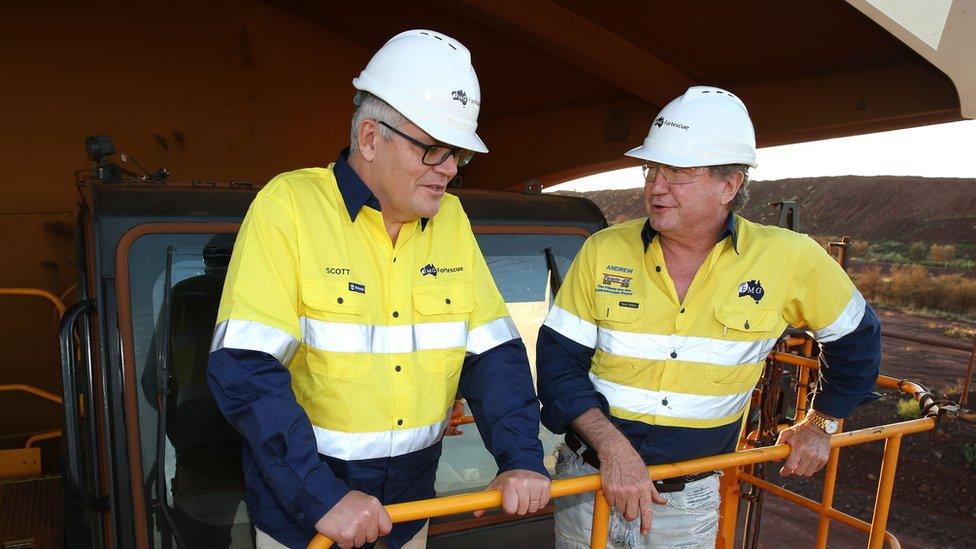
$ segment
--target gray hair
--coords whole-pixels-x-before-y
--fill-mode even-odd
[[[727,179],[737,172],[743,173],[743,181],[737,193],[729,204],[729,211],[733,213],[739,211],[745,206],[749,199],[749,193],[748,189],[749,179],[749,166],[742,164],[725,164],[727,165],[710,166],[710,173],[715,177],[721,179]]]
[[[404,116],[386,102],[372,94],[364,91],[358,91],[353,102],[358,106],[352,117],[350,143],[350,154],[355,153],[358,149],[359,128],[363,120],[370,119],[384,122],[394,127],[399,127],[407,120]],[[392,138],[393,133],[387,128],[379,124],[378,129],[381,136],[387,139]]]

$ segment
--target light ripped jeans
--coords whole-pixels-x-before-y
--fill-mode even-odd
[[[287,547],[276,540],[268,534],[255,527],[256,539],[256,549],[288,549]],[[425,549],[428,535],[429,520],[418,533],[401,547],[401,549]],[[374,544],[374,549],[387,549],[387,542],[382,538]],[[336,544],[332,547],[338,547]]]
[[[647,537],[640,535],[640,519],[629,522],[615,509],[611,512],[607,547],[615,549],[714,548],[718,528],[719,476],[715,475],[687,484],[683,491],[662,494],[669,502],[664,505],[654,504],[651,530]],[[594,492],[579,494],[555,499],[555,548],[560,549],[589,549],[594,500]],[[557,450],[556,479],[595,474],[599,471],[586,463],[573,451],[564,445]]]

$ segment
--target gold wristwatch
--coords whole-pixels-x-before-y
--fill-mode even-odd
[[[806,418],[807,421],[817,426],[828,435],[833,435],[838,431],[839,423],[837,420],[829,419],[820,414],[815,410],[811,410],[808,414]]]

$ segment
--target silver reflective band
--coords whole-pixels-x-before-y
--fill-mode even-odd
[[[641,414],[687,419],[713,420],[726,417],[742,412],[753,390],[736,394],[720,396],[710,396],[648,390],[631,387],[608,381],[590,373],[589,377],[596,389],[607,398],[610,406]]]
[[[584,346],[592,349],[596,348],[597,340],[597,326],[580,318],[577,316],[557,306],[553,306],[543,324],[562,335]]]
[[[520,337],[513,321],[509,316],[505,316],[492,321],[477,327],[468,332],[467,336],[466,353],[480,354],[506,342]]]
[[[215,329],[210,352],[225,348],[250,350],[262,352],[272,355],[282,364],[287,365],[294,356],[300,343],[288,332],[258,322],[235,319],[228,319],[217,325]]]
[[[834,341],[854,331],[860,323],[865,312],[866,303],[859,291],[855,288],[853,295],[837,319],[830,325],[820,330],[814,331],[814,336],[817,341],[822,343]]]
[[[300,321],[304,343],[312,348],[324,351],[346,353],[407,353],[426,350],[460,348],[465,347],[467,340],[467,323],[463,321],[414,324],[415,325],[388,326],[329,322],[300,317]]]
[[[449,414],[444,420],[430,425],[409,429],[360,433],[329,430],[318,426],[312,425],[319,453],[346,461],[399,456],[427,448],[438,442],[443,435],[444,429],[449,425]]]
[[[677,360],[727,366],[735,366],[760,362],[764,360],[778,339],[766,339],[754,341],[733,341],[711,338],[674,335],[664,335],[619,331],[599,327],[596,347],[612,355],[651,360],[669,360],[673,351]]]

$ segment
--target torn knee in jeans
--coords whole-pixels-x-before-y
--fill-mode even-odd
[[[610,517],[609,526],[608,541],[615,546],[630,548],[634,548],[638,546],[639,523],[639,519],[634,521],[627,521],[618,511],[613,510]]]

